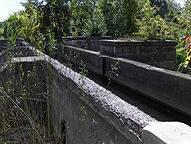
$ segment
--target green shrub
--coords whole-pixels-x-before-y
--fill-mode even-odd
[[[156,7],[151,7],[150,5],[150,1],[147,1],[142,11],[143,17],[142,16],[141,20],[137,19],[137,25],[139,25],[139,34],[144,37],[148,39],[174,39],[174,36],[169,33],[169,28],[164,20],[160,15],[156,15],[156,12],[160,9]]]
[[[93,14],[92,18],[87,19],[87,22],[86,20],[85,25],[83,29],[83,35],[86,36],[102,36],[106,34],[107,32],[106,25],[103,15],[102,16],[101,12],[97,12],[97,11]]]

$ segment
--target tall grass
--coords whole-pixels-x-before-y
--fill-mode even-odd
[[[25,51],[18,54],[15,47],[17,44],[15,38],[22,37],[28,41],[32,45],[38,47],[41,51],[45,51],[45,47],[49,46],[51,50],[54,46],[54,36],[52,32],[51,34],[51,29],[47,29],[47,35],[43,36],[38,29],[39,29],[38,24],[37,11],[31,6],[30,8],[32,13],[31,12],[30,18],[27,13],[23,13],[19,15],[22,24],[18,26],[16,30],[11,24],[8,28],[8,40],[9,42],[6,49],[2,50],[0,54],[0,59],[4,59],[4,68],[2,65],[1,69],[4,70],[0,72],[0,95],[0,110],[1,108],[0,116],[1,114],[0,123],[0,143],[57,143],[63,141],[64,137],[60,139],[54,134],[53,127],[50,121],[49,99],[50,95],[51,87],[51,72],[49,66],[44,64],[43,62],[35,63],[25,63],[27,62],[20,63],[16,63],[12,62],[12,58],[19,57],[28,56]],[[48,43],[44,38],[48,36]],[[14,21],[14,24],[17,24],[17,21]]]
[[[56,39],[51,27],[46,28],[46,34],[42,34],[40,31],[38,13],[31,4],[30,11],[30,18],[27,13],[21,13],[17,16],[21,19],[13,23],[17,25],[21,21],[22,23],[16,29],[10,25],[8,28],[8,38],[9,42],[6,49],[0,52],[0,60],[5,59],[2,67],[0,73],[0,110],[1,108],[0,116],[1,114],[0,123],[0,143],[66,143],[65,133],[66,129],[66,123],[62,122],[61,137],[62,138],[58,138],[54,131],[54,128],[51,122],[50,107],[50,102],[51,98],[55,99],[51,94],[53,84],[52,77],[52,73],[50,64],[38,61],[39,62],[29,62],[31,63],[24,62],[14,63],[12,59],[17,57],[30,56],[23,52],[16,53],[15,51],[17,43],[16,38],[21,37],[33,46],[34,46],[44,53],[48,49],[50,56],[54,55],[53,53],[56,48]],[[74,135],[71,142],[75,142],[80,135],[86,122],[86,118],[87,114],[85,106],[82,105],[79,109],[79,113],[83,116],[79,118],[83,125]],[[87,71],[82,61],[81,66],[81,75],[82,85],[79,89],[83,91],[83,79]],[[117,69],[118,62],[114,66],[111,72]],[[70,66],[70,54],[66,63]],[[52,59],[49,57],[49,63]],[[89,117],[92,118],[92,115]],[[82,91],[81,94],[83,95]]]

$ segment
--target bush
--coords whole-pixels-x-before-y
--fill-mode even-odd
[[[92,17],[92,18],[87,19],[87,22],[86,20],[85,25],[83,29],[83,35],[86,36],[102,36],[106,34],[107,32],[106,25],[103,15],[102,16],[101,12],[95,12]]]
[[[187,36],[189,35],[187,33],[186,36],[181,38],[179,41],[177,46],[176,47],[176,59],[177,69],[182,72],[190,73],[191,67],[190,63],[189,63],[191,59],[191,36]]]

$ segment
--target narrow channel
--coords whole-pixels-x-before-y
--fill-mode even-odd
[[[191,117],[182,113],[161,103],[156,101],[157,100],[152,99],[145,95],[131,89],[130,88],[121,86],[121,85],[111,81],[108,88],[108,78],[105,78],[94,73],[89,71],[87,75],[87,77],[94,81],[95,82],[100,85],[109,90],[122,99],[128,103],[134,106],[135,106],[142,111],[159,121],[166,121],[164,122],[171,121],[175,121],[182,122],[190,126],[191,126]],[[64,59],[60,59],[60,57],[55,55],[54,58],[58,60],[62,63],[63,63]],[[79,69],[75,69],[72,68],[74,71],[79,72],[81,71]]]
[[[159,121],[177,121],[182,122],[191,126],[191,117],[189,117],[177,111],[158,102],[154,100],[147,97],[147,96],[140,93],[132,90],[132,89],[125,87],[122,86],[113,82],[108,86],[108,82],[109,82],[107,78],[104,78],[95,74],[91,72],[90,71],[87,75],[87,77],[94,81],[98,84],[106,88],[115,94],[119,97],[127,102],[132,105],[135,106],[152,117]]]

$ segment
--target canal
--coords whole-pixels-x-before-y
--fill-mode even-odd
[[[108,78],[100,76],[96,74],[89,71],[86,76],[98,84],[109,90],[122,99],[128,103],[134,106],[135,106],[142,111],[159,121],[175,121],[182,122],[190,126],[191,126],[191,117],[170,107],[163,104],[137,91],[131,89],[127,87],[124,87],[112,81],[111,81],[110,85]],[[60,58],[60,56],[54,55],[53,57],[58,60],[62,63],[63,63],[67,62],[63,59],[65,58]],[[75,71],[78,72],[82,71],[77,68],[76,64],[74,64],[75,68],[71,68]],[[109,83],[109,87],[108,85]]]
[[[112,82],[109,84],[109,82],[108,78],[104,78],[93,73],[89,72],[87,75],[87,77],[91,79],[97,83],[98,84],[106,88],[125,101],[134,106],[135,106],[152,117],[159,121],[177,121],[182,122],[191,126],[191,119],[189,116],[182,114],[182,113],[175,110],[174,109],[162,104],[157,101],[153,99],[151,99],[147,96],[131,89],[126,87],[124,87],[114,82]]]

